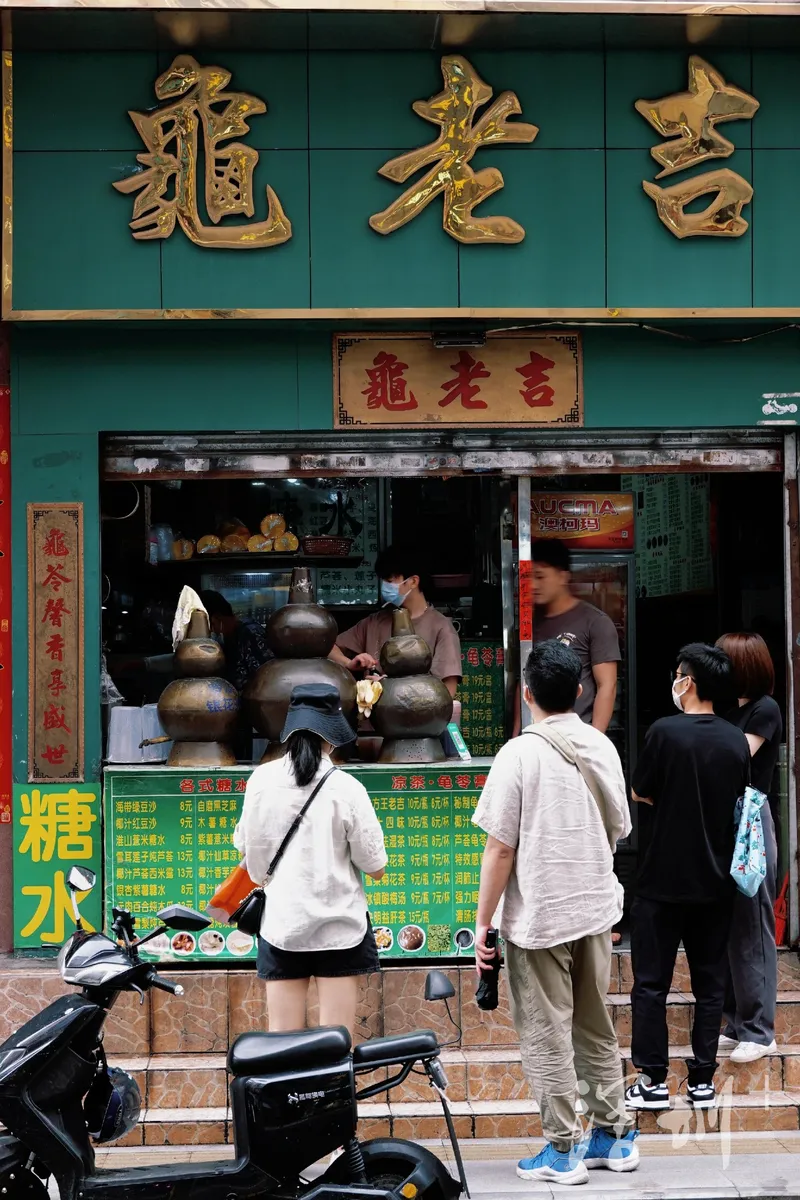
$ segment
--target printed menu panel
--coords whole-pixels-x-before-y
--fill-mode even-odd
[[[710,484],[708,474],[648,474],[640,476],[622,476],[622,486],[634,491],[636,525],[636,597],[643,599],[706,590],[713,586],[713,565],[711,549]]]
[[[473,757],[490,757],[496,754],[505,741],[504,649],[501,641],[479,641],[461,642],[462,681],[456,694],[462,705],[460,728],[462,736]]]
[[[485,835],[472,824],[472,816],[486,778],[486,770],[448,765],[353,772],[368,788],[384,831],[389,867],[379,883],[368,880],[367,894],[372,921],[381,957],[402,959],[451,956],[473,953],[475,916]]]
[[[447,957],[471,952],[484,836],[470,821],[486,776],[486,767],[448,766],[384,769],[348,768],[368,789],[385,833],[390,868],[380,882],[367,881],[368,903],[382,958]],[[106,925],[110,925],[113,906],[133,911],[139,932],[154,928],[159,909],[176,902],[204,911],[217,887],[240,861],[231,839],[241,810],[250,767],[237,767],[223,772],[179,771],[155,768],[132,771],[105,771]],[[201,934],[178,933],[160,936],[144,948],[155,960],[226,961],[256,958],[255,940],[226,925],[215,924]]]

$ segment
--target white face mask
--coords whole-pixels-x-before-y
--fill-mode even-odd
[[[682,698],[688,690],[690,681],[687,678],[687,687],[680,693],[676,692],[676,684],[672,684],[672,698],[676,708],[681,712],[683,712]],[[678,682],[683,682],[683,680],[679,680]]]

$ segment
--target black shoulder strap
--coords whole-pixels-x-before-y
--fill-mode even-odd
[[[338,768],[332,766],[323,776],[317,784],[293,822],[268,868],[267,877],[271,877],[284,854],[289,843],[296,832],[305,814],[316,796],[326,781]]]

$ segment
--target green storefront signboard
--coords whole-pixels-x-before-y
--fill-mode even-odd
[[[91,868],[101,877],[101,820],[100,787],[96,784],[67,785],[48,783],[37,786],[15,785],[14,797],[14,946],[19,949],[61,945],[74,929],[71,899],[66,881],[71,866],[76,864]],[[81,912],[87,925],[97,929],[101,921],[102,888],[98,888],[81,903]]]
[[[351,769],[369,791],[385,832],[390,867],[382,880],[367,887],[369,905],[383,958],[446,957],[470,951],[484,836],[470,822],[488,768],[449,764],[434,768],[399,769],[367,767]],[[169,903],[180,903],[204,910],[217,887],[240,859],[231,842],[250,770],[242,767],[212,774],[197,771],[108,769],[105,782],[106,920],[114,906],[132,909],[142,930],[154,927],[156,912]],[[197,961],[230,961],[255,958],[254,940],[226,926],[218,925],[200,935],[178,934],[156,940],[148,947],[155,958]]]

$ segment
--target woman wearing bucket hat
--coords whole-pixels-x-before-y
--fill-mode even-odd
[[[258,946],[258,976],[266,981],[270,1031],[304,1029],[310,978],[317,980],[320,1025],[343,1025],[354,1032],[359,976],[379,970],[378,952],[368,916],[361,872],[380,880],[387,865],[383,834],[366,789],[352,776],[331,766],[330,750],[353,741],[354,732],[343,714],[338,689],[323,683],[294,687],[281,739],[286,746],[284,757],[257,767],[248,781],[241,818],[234,834],[234,845],[244,855],[250,877],[269,886]],[[300,818],[271,877],[266,872],[297,819]]]

